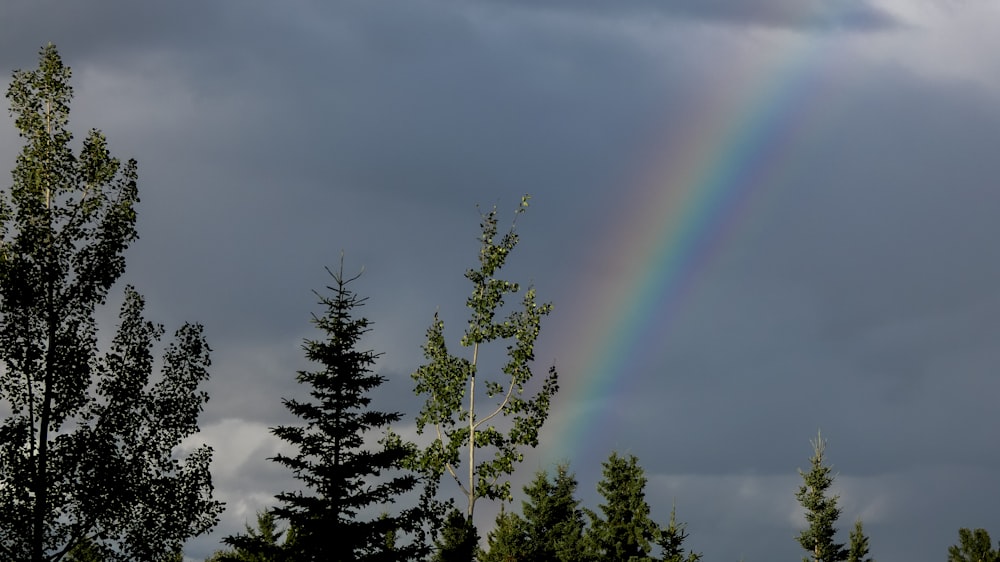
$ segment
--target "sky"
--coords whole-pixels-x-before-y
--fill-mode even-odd
[[[52,0],[5,0],[0,6],[0,76],[36,66],[39,47],[53,41],[73,73],[72,131],[103,130],[114,154],[140,162],[139,240],[129,249],[126,277],[146,298],[148,315],[172,330],[185,321],[202,322],[214,351],[210,395],[196,440],[213,445],[215,496],[228,504],[215,531],[187,543],[186,557],[201,561],[295,481],[267,457],[286,450],[267,428],[294,422],[280,400],[302,395],[294,373],[306,367],[300,343],[319,335],[309,322],[330,266],[365,272],[353,288],[369,300],[360,312],[374,323],[365,346],[381,354],[377,370],[389,379],[374,405],[406,414],[398,431],[410,433],[419,404],[409,375],[421,364],[425,330],[439,311],[454,349],[465,323],[466,270],[476,264],[479,211],[496,207],[506,223],[524,194],[533,196],[506,273],[555,305],[536,346],[536,372],[556,364],[561,386],[537,449],[529,452],[513,477],[515,490],[557,462],[569,461],[584,504],[595,508],[602,461],[613,451],[638,456],[654,516],[665,522],[673,504],[690,534],[687,544],[710,561],[798,559],[804,554],[793,537],[806,525],[794,495],[821,429],[842,508],[840,540],[860,516],[879,562],[943,560],[960,527],[984,527],[995,533],[1000,451],[995,445],[1000,359],[1000,188],[1000,58],[1000,6],[987,0],[771,0],[664,2],[414,0],[406,3],[335,0],[57,3]],[[19,143],[10,118],[0,129],[0,167],[13,168]],[[476,520],[484,535],[498,506],[482,503]],[[113,302],[100,318],[110,332],[117,312]]]

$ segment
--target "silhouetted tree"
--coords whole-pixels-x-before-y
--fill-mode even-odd
[[[371,370],[378,356],[373,351],[358,351],[361,339],[369,330],[369,320],[354,317],[354,310],[365,303],[347,286],[359,277],[344,278],[342,263],[339,273],[330,272],[334,281],[329,298],[316,293],[325,309],[323,316],[314,316],[313,322],[324,335],[323,340],[307,340],[303,346],[307,358],[320,366],[320,370],[298,372],[298,382],[309,386],[310,401],[284,400],[286,407],[305,423],[272,428],[272,433],[298,450],[294,456],[278,455],[273,460],[290,469],[307,490],[279,493],[273,513],[295,528],[295,542],[282,548],[297,562],[316,561],[363,561],[419,559],[429,552],[430,546],[423,536],[423,513],[419,505],[365,520],[364,511],[392,505],[398,499],[417,490],[420,481],[415,474],[400,468],[413,449],[387,428],[401,419],[401,414],[372,410],[370,392],[387,380]],[[269,551],[259,538],[243,535],[223,539],[227,544],[251,552]],[[365,437],[379,429],[386,430],[377,448],[365,446]],[[400,533],[410,536],[413,540],[400,545]]]
[[[444,525],[435,544],[436,549],[431,562],[473,562],[478,547],[479,535],[471,519],[455,508],[448,513]]]
[[[136,238],[137,166],[133,159],[124,164],[110,155],[104,135],[92,129],[75,155],[68,127],[71,73],[52,44],[42,49],[37,70],[15,72],[6,94],[23,146],[17,158],[11,190],[0,193],[0,355],[4,368],[0,381],[0,398],[10,412],[0,427],[0,559],[37,562],[61,560],[76,548],[74,557],[100,556],[104,560],[174,560],[186,539],[208,531],[216,524],[222,505],[213,500],[210,472],[211,448],[204,446],[180,456],[179,444],[198,431],[197,418],[208,396],[197,388],[208,377],[209,349],[199,325],[184,325],[166,348],[157,378],[153,350],[165,330],[143,318],[143,298],[127,286],[117,331],[106,354],[99,354],[95,312],[125,270],[125,251]]]

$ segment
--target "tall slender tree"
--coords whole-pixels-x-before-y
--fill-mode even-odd
[[[797,539],[800,544],[811,556],[802,558],[804,562],[839,562],[845,560],[848,554],[843,544],[835,541],[836,529],[835,524],[841,513],[841,509],[837,505],[839,496],[827,494],[834,480],[831,467],[825,463],[825,441],[819,432],[816,440],[811,442],[814,452],[810,460],[811,466],[809,472],[799,471],[803,479],[803,484],[795,496],[804,509],[808,527],[801,531]]]
[[[111,156],[104,135],[93,129],[84,139],[79,154],[73,152],[68,124],[72,74],[52,44],[42,48],[37,70],[15,72],[6,95],[23,145],[14,167],[12,188],[0,193],[0,398],[11,412],[0,425],[0,559],[56,562],[72,551],[114,560],[159,560],[175,558],[185,540],[213,528],[222,505],[213,500],[209,465],[212,450],[204,445],[183,457],[177,446],[198,430],[197,418],[208,396],[197,388],[208,377],[209,350],[199,325],[183,325],[165,351],[160,376],[154,377],[153,348],[163,335],[163,328],[143,319],[143,299],[130,287],[126,288],[118,329],[106,354],[99,354],[95,313],[125,269],[124,252],[136,238],[137,162],[124,163]]]
[[[388,428],[401,419],[401,413],[372,410],[370,393],[387,380],[372,370],[379,354],[357,349],[370,326],[368,319],[353,315],[366,299],[358,297],[348,286],[360,277],[344,278],[342,259],[339,272],[330,272],[334,282],[328,289],[332,296],[317,295],[326,312],[312,320],[325,339],[306,341],[303,346],[307,358],[319,366],[319,370],[298,372],[297,381],[308,386],[311,400],[284,400],[286,408],[304,423],[273,428],[274,435],[296,448],[295,456],[278,454],[273,460],[291,471],[307,490],[279,493],[273,513],[293,526],[297,535],[291,546],[291,558],[297,561],[379,561],[421,559],[428,551],[420,503],[393,513],[365,518],[365,513],[386,508],[404,495],[419,493],[419,477],[401,467],[413,450]],[[245,535],[225,538],[225,543],[250,552],[268,547],[254,537]],[[386,431],[376,447],[366,446],[364,439],[379,430]],[[403,535],[414,539],[403,544]]]
[[[646,477],[635,456],[624,457],[613,452],[607,461],[603,463],[603,477],[597,487],[605,503],[599,504],[601,514],[587,510],[591,523],[587,534],[588,542],[599,560],[613,562],[631,562],[649,560],[653,542],[658,537],[658,527],[650,518],[650,508],[645,498]]]
[[[869,539],[864,531],[862,519],[858,518],[853,529],[850,534],[849,547],[847,557],[847,562],[873,562],[873,560],[869,555]]]
[[[461,346],[470,350],[471,357],[454,356],[446,347],[443,322],[436,313],[423,348],[427,362],[413,374],[416,394],[426,396],[426,401],[417,418],[418,432],[433,428],[435,439],[417,461],[421,468],[439,478],[446,472],[454,479],[467,500],[466,515],[471,520],[477,500],[481,498],[511,500],[509,476],[523,458],[522,447],[537,445],[539,430],[548,416],[551,398],[558,389],[555,367],[551,369],[534,395],[525,395],[526,387],[533,377],[534,346],[540,331],[541,319],[552,311],[552,304],[537,304],[534,288],[529,288],[524,294],[520,308],[503,317],[505,299],[520,292],[520,284],[497,277],[519,240],[513,225],[506,234],[499,236],[497,212],[494,208],[482,217],[478,268],[468,270],[464,276],[474,285],[466,304],[471,311],[469,325],[460,341]],[[481,365],[482,347],[494,342],[507,343],[507,361],[493,374]],[[524,196],[514,219],[527,209],[529,197]],[[458,474],[462,463],[466,466],[464,475]]]

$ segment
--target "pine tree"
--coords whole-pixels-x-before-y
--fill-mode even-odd
[[[847,562],[875,562],[869,555],[869,539],[864,532],[862,520],[860,518],[856,520],[854,528],[850,534],[850,540],[847,558]]]
[[[805,516],[809,526],[798,535],[798,542],[811,555],[813,562],[839,562],[846,559],[847,551],[842,543],[835,543],[835,524],[842,511],[837,506],[839,496],[826,496],[834,480],[831,467],[825,464],[825,442],[819,433],[817,439],[811,442],[814,450],[810,472],[799,471],[804,482],[795,496],[806,511]],[[802,561],[809,562],[810,558],[806,557]]]
[[[645,499],[646,477],[635,456],[623,457],[614,452],[603,465],[603,478],[598,484],[598,491],[605,501],[600,507],[601,515],[587,509],[591,524],[587,537],[593,552],[599,560],[613,562],[625,562],[647,560],[652,549],[651,542],[657,538],[658,527],[650,518],[650,508]]]
[[[522,458],[521,448],[537,446],[539,430],[548,416],[551,399],[558,387],[554,366],[537,392],[531,397],[524,397],[525,387],[533,377],[534,344],[540,332],[541,318],[552,312],[551,304],[536,304],[535,289],[529,288],[524,294],[520,308],[500,320],[506,297],[520,292],[519,284],[496,277],[519,240],[512,224],[510,231],[498,238],[497,213],[495,208],[482,217],[480,243],[479,268],[467,270],[465,275],[473,284],[472,294],[465,303],[472,312],[468,327],[460,342],[462,347],[471,349],[471,359],[451,354],[445,343],[443,322],[435,315],[423,349],[428,362],[413,373],[417,395],[426,395],[426,401],[417,418],[417,429],[421,434],[428,426],[434,428],[435,440],[423,453],[416,466],[439,480],[446,472],[454,479],[467,500],[466,516],[471,519],[478,498],[511,500],[509,477]],[[480,365],[481,347],[494,342],[506,343],[508,360],[494,376]],[[525,195],[514,217],[527,210],[529,196]],[[491,453],[487,459],[476,458],[481,448]],[[465,466],[465,475],[458,475],[462,462]]]
[[[41,50],[38,70],[15,72],[6,95],[24,146],[17,158],[11,190],[0,193],[0,359],[5,367],[0,378],[0,398],[10,413],[0,426],[0,559],[38,562],[59,560],[79,546],[74,556],[99,556],[106,560],[174,560],[186,539],[208,531],[216,524],[222,505],[212,499],[209,446],[200,446],[183,458],[177,446],[198,431],[197,418],[208,396],[197,388],[208,377],[209,349],[199,325],[184,325],[165,349],[158,378],[153,353],[165,330],[143,318],[143,299],[132,287],[126,287],[117,330],[106,353],[99,353],[95,310],[106,303],[108,292],[125,271],[124,251],[136,239],[137,165],[133,159],[124,164],[110,154],[105,136],[93,129],[83,141],[79,154],[74,153],[68,123],[72,93],[70,68],[64,66],[56,48],[51,44]]]
[[[429,549],[424,540],[420,506],[404,509],[394,516],[386,514],[365,520],[364,511],[388,506],[404,495],[416,491],[420,482],[414,474],[400,468],[413,451],[390,431],[373,451],[365,446],[365,437],[400,420],[402,415],[370,409],[370,392],[387,380],[371,370],[378,356],[375,352],[356,350],[371,325],[367,319],[353,317],[354,311],[365,303],[347,286],[361,275],[345,279],[342,262],[339,273],[329,272],[334,281],[329,298],[316,293],[326,313],[314,317],[313,322],[326,338],[322,340],[307,340],[303,346],[307,359],[320,366],[320,370],[298,372],[297,381],[309,386],[310,401],[284,400],[286,407],[305,424],[274,427],[272,433],[298,450],[294,456],[278,455],[272,460],[290,469],[307,490],[279,493],[273,513],[295,528],[296,538],[290,548],[295,562],[401,560],[421,558]],[[252,552],[260,552],[261,541],[245,535],[225,538],[225,543]],[[413,542],[399,545],[400,533],[413,537]]]
[[[1000,562],[1000,546],[995,551],[992,547],[992,542],[989,534],[986,530],[981,528],[973,530],[962,528],[959,532],[959,544],[948,548],[948,562]]]

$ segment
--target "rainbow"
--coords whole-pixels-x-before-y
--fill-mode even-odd
[[[835,118],[836,102],[824,84],[824,57],[832,38],[790,34],[765,59],[728,68],[690,106],[670,114],[684,116],[685,121],[669,123],[663,138],[650,153],[646,171],[619,195],[617,209],[608,223],[606,244],[593,252],[593,262],[566,307],[557,302],[556,314],[575,315],[555,346],[562,389],[555,399],[552,428],[544,437],[548,459],[593,462],[605,459],[616,437],[600,434],[620,392],[635,383],[636,364],[652,350],[662,347],[672,323],[702,271],[723,248],[754,197],[767,190],[775,175],[786,165],[788,148],[809,132]],[[572,409],[559,414],[560,403]]]

